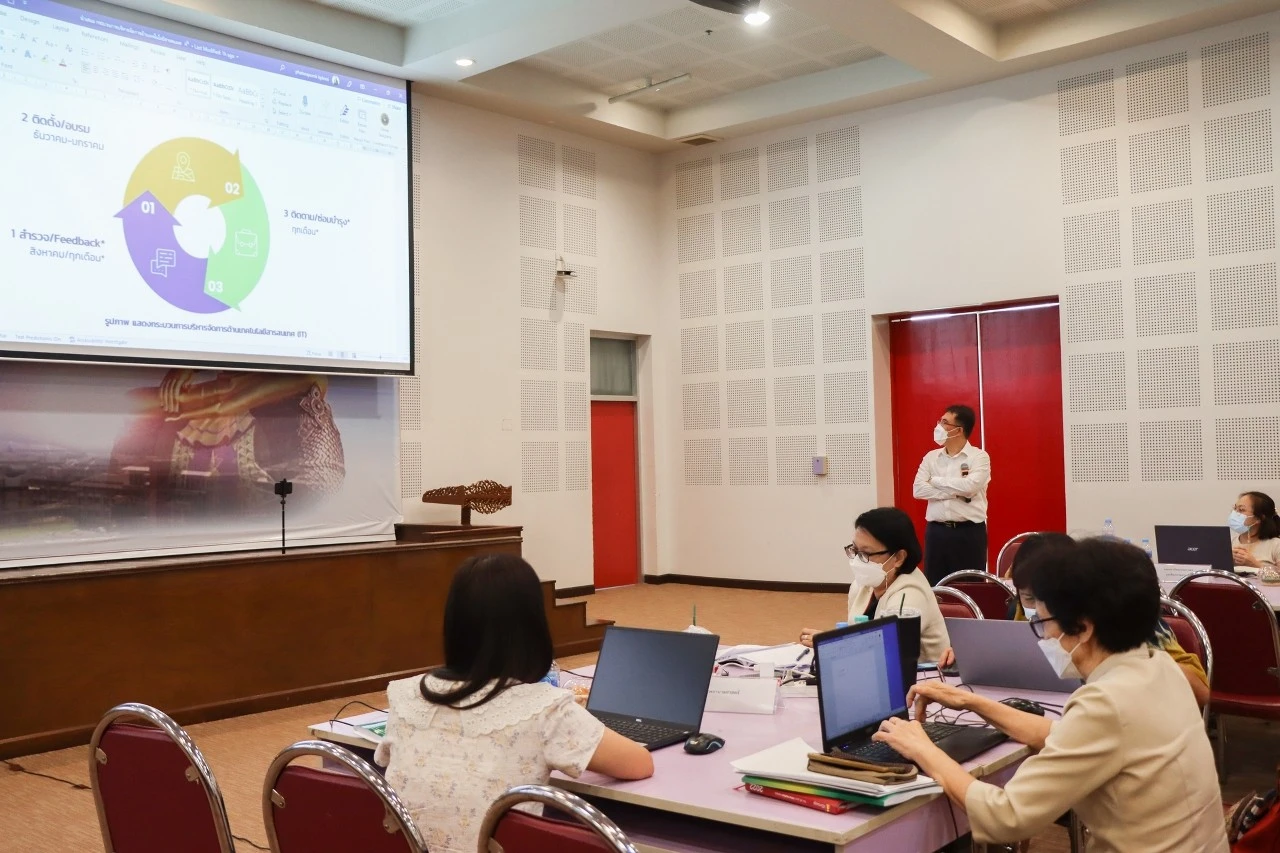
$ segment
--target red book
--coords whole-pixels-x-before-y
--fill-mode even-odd
[[[750,793],[783,801],[832,814],[840,814],[856,807],[857,803],[817,795],[788,791],[764,786],[752,783],[739,786]]]

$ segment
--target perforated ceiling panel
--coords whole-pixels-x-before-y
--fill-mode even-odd
[[[552,380],[521,380],[520,385],[521,419],[521,429],[525,431],[556,431],[560,430],[558,382]]]
[[[857,310],[823,313],[822,318],[822,340],[823,362],[829,364],[867,359],[867,334],[866,311]]]
[[[1169,115],[1185,113],[1189,111],[1188,56],[1186,52],[1174,54],[1130,64],[1126,67],[1126,81],[1128,122],[1134,123]]]
[[[560,491],[560,444],[556,441],[534,441],[521,443],[521,491],[531,493]]]
[[[1193,271],[1167,275],[1137,278],[1135,282],[1135,308],[1136,332],[1139,337],[1174,334],[1194,334],[1198,327],[1198,320],[1196,275]]]
[[[766,148],[768,187],[769,192],[809,185],[809,166],[808,137],[803,137],[769,144]]]
[[[772,323],[772,347],[774,367],[787,367],[806,366],[814,364],[814,317],[807,315],[794,317],[774,317]]]
[[[810,196],[801,196],[792,198],[771,200],[769,204],[769,212],[770,248],[774,250],[806,245],[811,242]]]
[[[711,158],[704,158],[677,165],[674,170],[675,184],[675,199],[677,210],[711,203],[713,199],[713,188]]]
[[[726,346],[726,369],[730,371],[765,368],[765,326],[762,320],[725,324]]]
[[[1129,466],[1128,425],[1124,423],[1100,423],[1096,424],[1074,424],[1069,427],[1070,456],[1069,463],[1071,480],[1078,483],[1095,482],[1126,482],[1130,479]]]
[[[1194,237],[1193,204],[1191,198],[1133,207],[1132,213],[1133,263],[1139,265],[1185,260],[1194,258]]]
[[[1255,483],[1262,481],[1280,479],[1280,453],[1275,452],[1276,438],[1280,433],[1280,417],[1261,416],[1255,417],[1223,418],[1215,421],[1217,474],[1219,480]]]
[[[823,242],[860,237],[863,233],[862,196],[862,187],[853,186],[818,194],[819,241]]]
[[[1280,403],[1280,381],[1276,380],[1277,367],[1280,363],[1280,339],[1252,341],[1237,341],[1213,345],[1214,379],[1214,401],[1218,406],[1273,404]],[[1271,453],[1275,455],[1274,444]]]
[[[721,440],[717,438],[709,439],[685,439],[684,444],[684,462],[685,486],[721,486],[723,481],[722,470],[722,455]]]
[[[1064,218],[1064,243],[1066,272],[1073,273],[1106,270],[1119,268],[1121,264],[1119,218],[1119,210],[1107,210]]]
[[[597,193],[597,169],[595,153],[565,146],[562,149],[563,183],[563,191],[568,194],[595,200]]]
[[[563,303],[566,311],[572,313],[596,315],[598,307],[598,271],[596,267],[578,263],[574,263],[574,276],[560,279],[564,294]]]
[[[827,303],[865,298],[865,275],[864,252],[862,246],[854,248],[822,253],[820,257],[820,279],[821,301]]]
[[[1203,423],[1199,420],[1173,420],[1168,421],[1142,422],[1139,427],[1139,443],[1141,479],[1147,482],[1201,482],[1204,478],[1204,465]]]
[[[520,246],[539,248],[554,251],[557,247],[556,216],[556,203],[551,200],[521,195],[519,201],[519,224]]]
[[[770,262],[770,282],[771,304],[774,309],[809,305],[813,303],[812,257],[808,255],[775,259]]]
[[[1116,121],[1114,74],[1112,68],[1059,81],[1057,89],[1059,136],[1064,136],[1113,127]]]
[[[1138,405],[1140,409],[1169,408],[1198,408],[1201,404],[1199,346],[1193,345],[1163,348],[1140,349],[1137,354],[1138,380]]]
[[[1130,189],[1134,194],[1192,185],[1191,153],[1191,129],[1188,124],[1132,135],[1129,143]]]
[[[521,307],[549,311],[555,309],[557,296],[555,289],[554,262],[548,259],[521,257],[520,283],[521,293]]]
[[[1275,208],[1274,187],[1266,186],[1208,196],[1209,253],[1214,256],[1275,249]]]
[[[721,214],[722,238],[722,255],[726,257],[760,252],[762,247],[761,205],[755,204],[739,208],[723,210]]]
[[[565,431],[587,431],[590,427],[589,383],[568,381],[564,383]]]
[[[719,371],[719,355],[718,326],[711,325],[681,329],[681,371],[684,375]]]
[[[1270,42],[1269,33],[1264,32],[1204,47],[1201,51],[1201,62],[1204,105],[1210,107],[1264,97],[1270,94]]]
[[[565,487],[567,491],[583,491],[589,489],[591,472],[590,441],[568,441],[565,445]]]
[[[758,147],[720,154],[721,200],[730,200],[758,194],[760,190],[760,156]]]
[[[402,378],[398,380],[399,415],[401,431],[420,431],[422,427],[422,380],[415,377],[410,378]]]
[[[706,382],[702,383],[687,383],[682,386],[682,403],[683,429],[690,430],[719,429],[721,424],[720,387],[719,382]]]
[[[682,218],[677,221],[677,258],[679,263],[689,263],[714,259],[716,253],[714,229],[714,214],[708,213],[695,216]]]
[[[585,325],[577,323],[564,323],[564,347],[565,355],[564,359],[565,371],[570,372],[585,372],[587,368],[587,338]]]
[[[686,319],[715,316],[718,314],[718,305],[715,268],[681,273],[679,279],[680,319]]]
[[[764,306],[763,285],[763,264],[758,263],[726,267],[724,271],[725,281],[725,313],[736,313],[762,310]]]
[[[740,428],[763,427],[767,426],[766,395],[766,386],[763,378],[732,380],[726,383],[727,411],[727,426],[731,429]]]
[[[1124,411],[1127,407],[1126,394],[1125,352],[1103,352],[1070,355],[1068,359],[1070,399],[1069,409],[1072,413],[1093,412]]]
[[[563,208],[564,230],[564,248],[567,253],[595,258],[597,254],[597,213],[595,209],[565,203]]]
[[[423,460],[422,443],[418,441],[407,441],[401,440],[399,449],[400,494],[403,499],[419,499],[423,493]]]
[[[809,426],[816,424],[816,381],[813,375],[776,377],[773,381],[774,391],[774,420],[776,426]]]
[[[1113,138],[1065,148],[1060,153],[1060,168],[1064,205],[1118,197],[1117,144]]]
[[[522,369],[554,371],[558,369],[558,352],[559,348],[557,324],[548,320],[520,318],[520,365]]]
[[[729,484],[735,486],[769,486],[769,463],[767,438],[761,437],[733,437],[728,440],[729,462]]]
[[[866,423],[869,419],[868,375],[866,371],[849,372],[828,374],[823,378],[823,419],[825,424],[839,424]]]
[[[1125,338],[1125,318],[1122,281],[1107,281],[1065,286],[1061,307],[1066,342],[1071,343],[1104,340],[1116,340]]]
[[[830,434],[826,436],[825,442],[828,461],[828,473],[825,479],[829,483],[837,485],[871,485],[872,459],[870,435],[863,433],[857,434]]]
[[[817,437],[813,435],[775,436],[775,450],[778,485],[812,485],[818,482],[819,478],[813,474],[812,458],[817,455]]]
[[[555,146],[553,142],[523,135],[518,135],[518,144],[519,183],[524,186],[535,187],[550,190],[556,190],[556,177]]]
[[[858,176],[861,172],[860,130],[856,125],[816,134],[817,182],[823,182]]]
[[[1204,127],[1206,167],[1206,179],[1210,181],[1222,180],[1244,176],[1273,172],[1273,145],[1271,111],[1267,109],[1254,112],[1206,120]]]
[[[1277,264],[1273,261],[1263,264],[1215,269],[1209,272],[1212,327],[1215,331],[1268,327],[1280,324],[1280,294],[1277,289]]]

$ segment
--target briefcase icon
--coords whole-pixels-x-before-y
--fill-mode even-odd
[[[258,253],[258,236],[253,232],[246,229],[242,229],[235,232],[234,237],[234,251],[237,256],[248,257],[257,257]]]

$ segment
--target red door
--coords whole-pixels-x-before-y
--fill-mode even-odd
[[[636,584],[639,580],[638,492],[636,462],[636,403],[628,401],[592,401],[591,407],[592,499],[594,562],[594,585],[597,589]]]

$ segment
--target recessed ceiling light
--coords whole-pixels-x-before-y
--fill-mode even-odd
[[[474,64],[474,60],[470,58],[459,58],[455,60],[456,65],[463,67],[469,67]]]
[[[767,13],[757,9],[758,10],[745,14],[744,19],[745,23],[752,26],[760,26],[769,21],[771,16]]]

